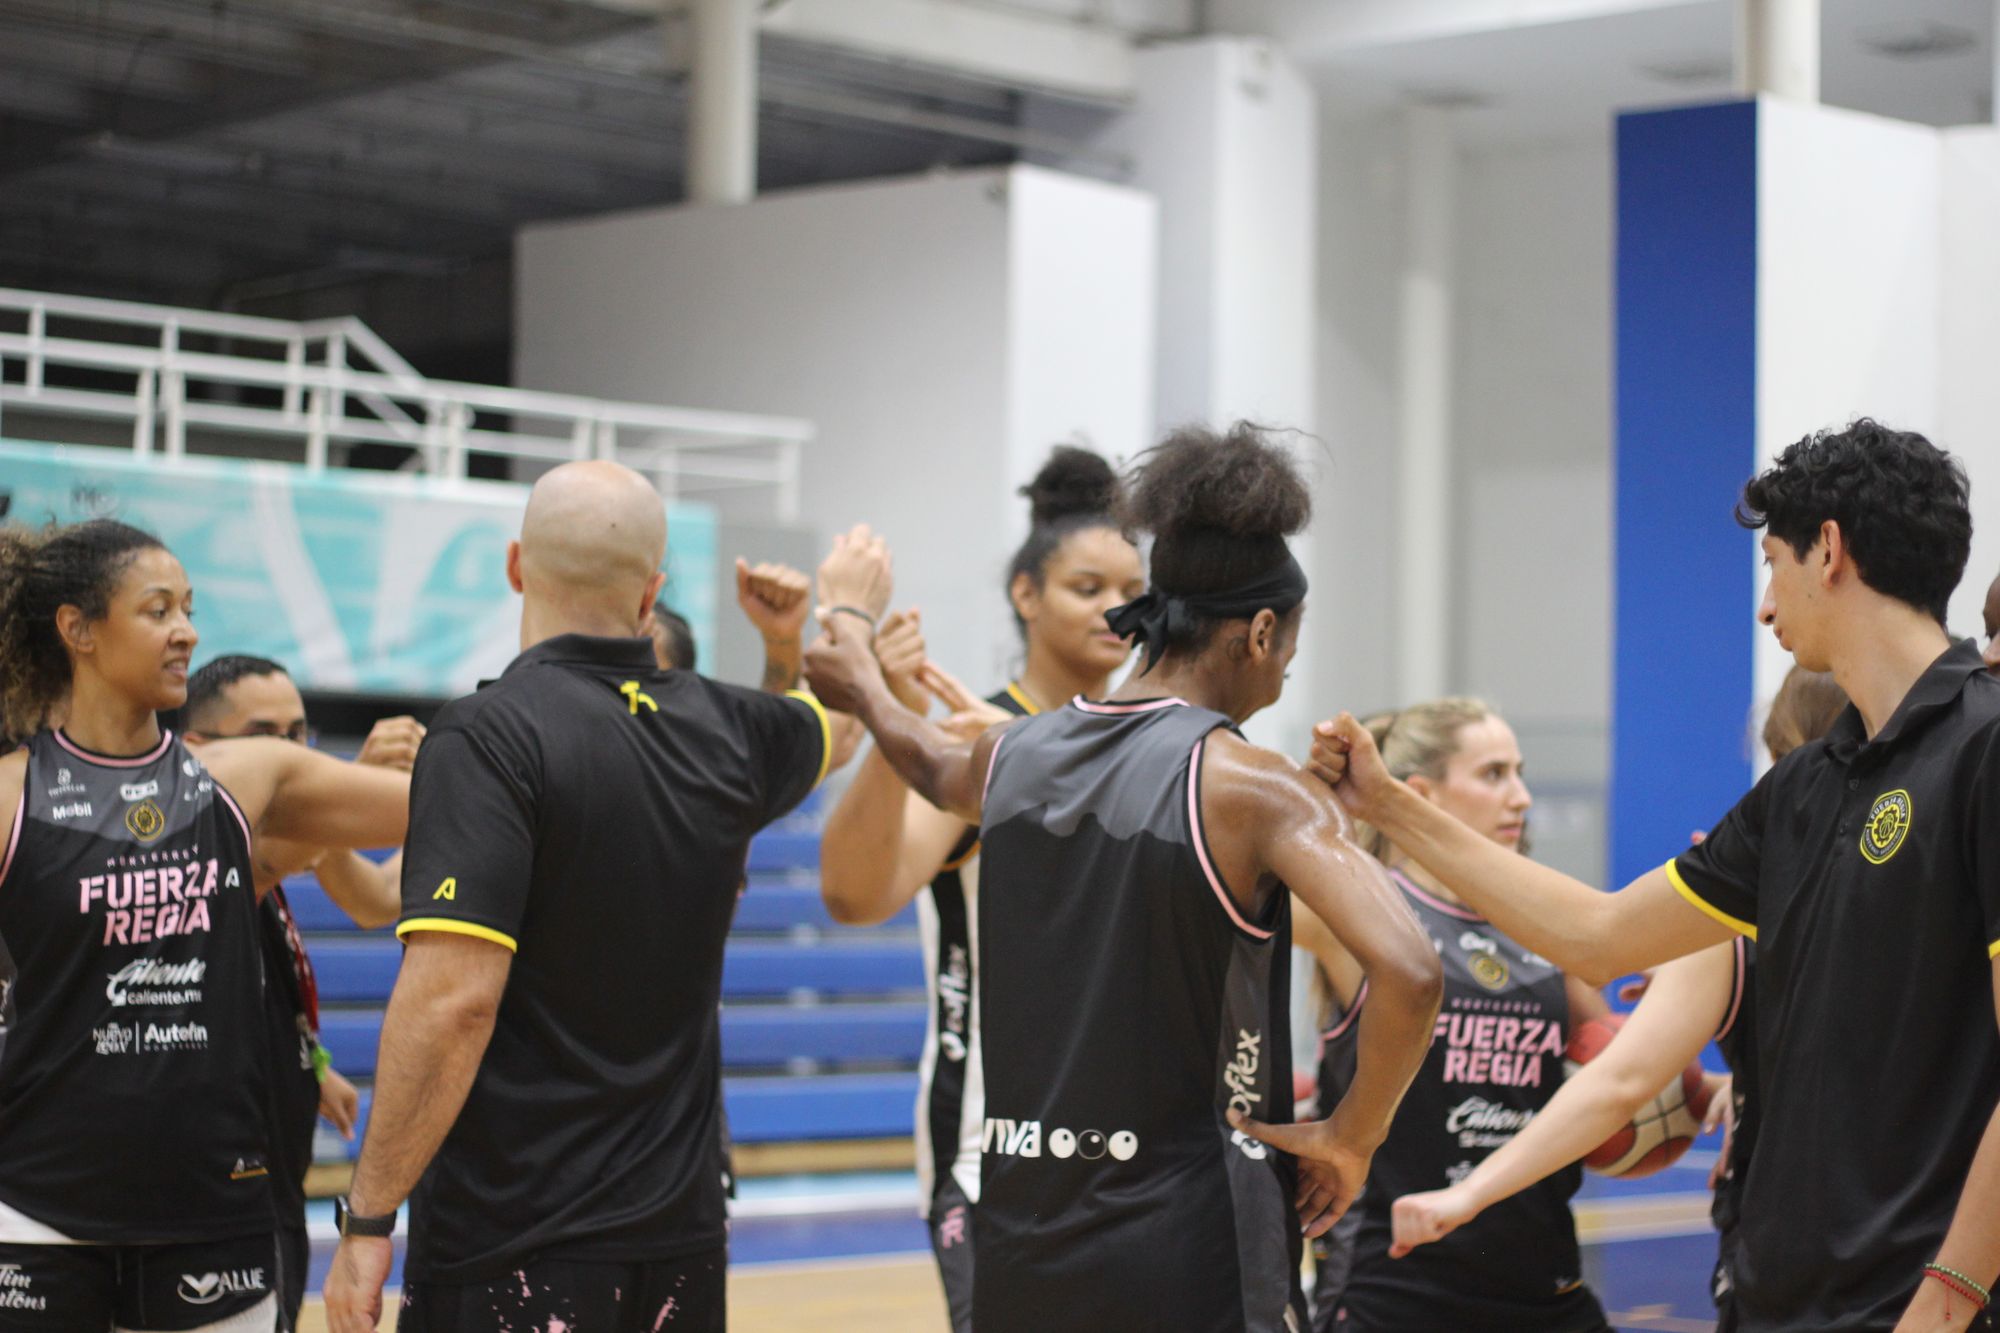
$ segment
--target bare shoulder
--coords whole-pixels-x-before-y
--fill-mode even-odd
[[[5,861],[5,849],[13,844],[14,824],[21,807],[27,772],[28,750],[24,747],[0,758],[0,861]]]
[[[1204,806],[1217,816],[1258,820],[1283,826],[1314,825],[1346,836],[1351,825],[1331,790],[1288,756],[1256,745],[1228,730],[1213,731],[1205,749],[1202,768],[1202,797]]]
[[[25,785],[28,761],[28,751],[25,746],[0,758],[0,815],[11,821],[15,808],[19,802]]]
[[[266,807],[286,767],[304,750],[293,742],[274,737],[258,736],[212,740],[190,747],[218,784],[226,790],[254,827],[260,824]]]

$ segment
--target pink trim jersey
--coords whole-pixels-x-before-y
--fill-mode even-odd
[[[170,732],[145,756],[94,755],[54,732],[32,739],[14,843],[0,878],[0,929],[19,971],[7,989],[13,1011],[0,1052],[0,1203],[76,1240],[115,1243],[186,1242],[225,1238],[270,1228],[271,1210],[267,1165],[267,1042],[247,823],[226,791]]]

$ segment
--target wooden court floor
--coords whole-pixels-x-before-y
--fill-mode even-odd
[[[730,1271],[730,1333],[935,1333],[949,1326],[933,1260],[927,1254],[844,1261],[826,1260],[795,1264],[760,1265]],[[316,1295],[307,1300],[300,1322],[302,1333],[325,1333],[326,1323]],[[384,1315],[383,1330],[395,1328],[393,1307]]]

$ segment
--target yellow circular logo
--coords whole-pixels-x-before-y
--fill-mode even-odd
[[[1479,951],[1469,960],[1468,969],[1475,980],[1487,989],[1497,991],[1503,989],[1510,979],[1510,971],[1505,961],[1491,954]]]
[[[1893,857],[1904,841],[1912,821],[1912,802],[1907,790],[1898,789],[1879,796],[1872,805],[1860,839],[1860,851],[1869,862],[1880,865]]]
[[[160,809],[153,800],[147,799],[127,809],[124,821],[127,828],[140,842],[150,842],[158,838],[164,832],[166,821]]]

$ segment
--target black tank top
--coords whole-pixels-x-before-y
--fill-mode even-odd
[[[1288,893],[1278,885],[1259,921],[1245,920],[1215,872],[1199,819],[1201,757],[1208,736],[1229,719],[1177,699],[1103,704],[1080,701],[1011,727],[992,755],[982,825],[980,1018],[986,1095],[980,1203],[974,1214],[974,1326],[991,1330],[1170,1330],[1174,1333],[1297,1333],[1305,1327],[1292,1163],[1226,1124],[1231,1104],[1265,1121],[1290,1120]]]
[[[1552,964],[1502,935],[1481,916],[1426,893],[1401,875],[1392,873],[1444,963],[1445,991],[1431,1047],[1377,1153],[1361,1201],[1351,1272],[1340,1301],[1348,1319],[1372,1333],[1564,1333],[1602,1327],[1605,1315],[1583,1281],[1570,1200],[1581,1184],[1582,1167],[1574,1164],[1486,1210],[1478,1219],[1398,1260],[1388,1258],[1393,1200],[1407,1194],[1438,1189],[1458,1181],[1521,1131],[1554,1095],[1562,1080],[1570,1014],[1564,977]],[[1366,989],[1324,1037],[1319,1092],[1322,1109],[1330,1112],[1351,1083],[1356,1065],[1356,1021],[1366,1000]]]
[[[18,965],[6,1046],[0,1054],[0,1202],[75,1239],[107,1243],[180,1242],[223,1238],[269,1229],[267,1043],[247,824],[234,802],[171,732],[145,757],[113,758],[88,753],[54,732],[33,737],[12,852],[0,873],[0,929]]]
[[[980,844],[977,830],[968,828],[930,884],[918,895],[918,917],[925,953],[930,1009],[924,1052],[921,1058],[917,1127],[918,1172],[927,1210],[953,1183],[969,1202],[979,1198],[979,1145],[983,1119],[975,993],[978,957],[975,923]],[[1038,712],[1018,685],[1010,685],[986,701],[1018,717]]]

